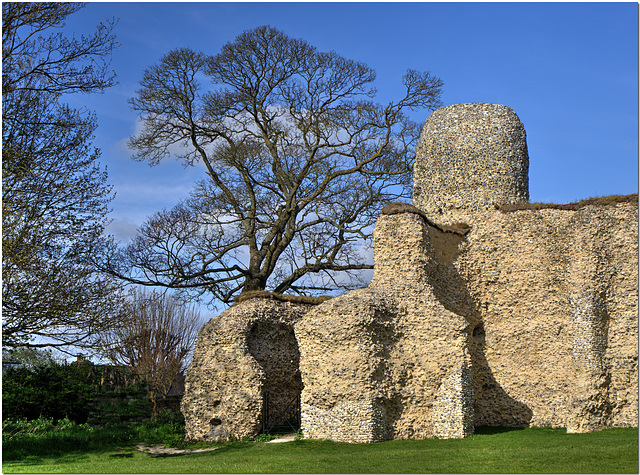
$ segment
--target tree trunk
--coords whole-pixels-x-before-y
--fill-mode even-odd
[[[149,391],[149,398],[151,399],[152,405],[152,416],[151,418],[154,422],[157,418],[158,416],[157,399],[156,394],[154,391]]]
[[[245,280],[245,283],[243,288],[242,293],[246,293],[252,291],[265,290],[266,286],[266,278],[248,276]]]

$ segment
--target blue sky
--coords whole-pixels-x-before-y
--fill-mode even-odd
[[[345,57],[365,62],[377,70],[378,100],[383,103],[402,96],[401,75],[409,68],[428,71],[444,80],[443,99],[445,105],[466,102],[494,102],[512,107],[525,125],[530,159],[530,200],[564,203],[597,195],[637,193],[638,189],[638,4],[632,3],[230,3],[93,3],[69,18],[65,32],[90,33],[100,21],[113,17],[120,19],[115,32],[121,45],[113,54],[112,67],[118,75],[119,85],[98,96],[73,96],[72,105],[84,105],[97,113],[99,126],[94,144],[103,150],[101,162],[108,167],[110,182],[117,194],[110,231],[125,240],[147,216],[184,198],[203,171],[198,167],[186,169],[171,159],[156,167],[131,160],[125,142],[135,131],[137,117],[126,102],[135,93],[144,70],[173,48],[187,46],[213,55],[242,31],[266,24],[276,27],[292,37],[301,37],[322,51],[334,50]],[[430,111],[412,112],[413,119],[424,122]]]

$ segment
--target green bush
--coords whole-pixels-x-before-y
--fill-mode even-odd
[[[130,447],[140,443],[150,445],[163,444],[178,446],[184,442],[184,421],[174,415],[169,415],[160,420],[131,423],[108,424],[102,427],[95,427],[88,424],[77,424],[67,419],[56,421],[49,418],[41,418],[34,420],[3,421],[2,434],[2,450],[3,460],[19,460],[30,456],[43,457],[52,457],[74,453],[100,452],[121,447]]]
[[[258,442],[267,442],[275,439],[276,437],[275,435],[271,434],[266,434],[262,433],[264,434],[259,434],[259,435],[255,437],[255,441]]]
[[[57,421],[66,418],[79,424],[88,422],[101,425],[132,421],[140,421],[151,416],[151,408],[146,385],[133,377],[126,369],[107,366],[93,365],[87,362],[67,364],[48,364],[29,368],[9,369],[4,373],[2,386],[3,392],[3,420],[33,420],[41,418]]]
[[[86,422],[89,414],[90,404],[97,392],[97,387],[89,380],[90,365],[61,365],[51,364],[30,369],[25,368],[9,369],[3,375],[2,383],[3,395],[2,399],[3,419],[25,419],[32,420],[40,418],[50,418],[55,421],[67,418],[78,423]]]
[[[9,440],[22,437],[26,435],[37,436],[41,436],[51,432],[59,432],[67,430],[76,425],[67,418],[56,421],[50,418],[39,418],[34,420],[23,419],[13,420],[5,420],[2,424],[2,430],[3,444]]]

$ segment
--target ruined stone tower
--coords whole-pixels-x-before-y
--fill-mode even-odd
[[[426,121],[417,147],[414,174],[413,204],[435,219],[438,215],[451,210],[461,210],[474,211],[492,208],[496,204],[527,202],[529,198],[528,179],[529,160],[524,126],[512,109],[502,105],[482,103],[449,105],[432,113]]]
[[[638,197],[576,207],[531,209],[503,206],[528,201],[528,156],[524,126],[510,107],[492,104],[457,104],[437,110],[427,119],[417,149],[414,171],[414,206],[403,204],[386,206],[374,230],[374,275],[370,285],[314,306],[251,300],[235,305],[202,328],[187,376],[183,408],[189,438],[214,439],[257,435],[264,424],[265,393],[277,391],[285,402],[298,397],[303,436],[353,442],[372,442],[398,438],[467,437],[477,425],[566,427],[569,433],[638,425]]]

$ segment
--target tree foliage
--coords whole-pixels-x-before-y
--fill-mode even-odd
[[[89,411],[89,404],[93,399],[97,391],[96,385],[88,378],[91,367],[87,365],[47,364],[29,368],[9,369],[3,375],[2,387],[3,391],[2,404],[2,409],[3,420],[8,419],[16,420],[23,418],[31,420],[43,417],[58,420],[68,418],[76,422],[82,423],[86,422]]]
[[[166,397],[186,369],[189,354],[193,348],[200,324],[200,313],[193,307],[187,306],[173,296],[152,291],[138,290],[133,292],[124,310],[128,315],[125,323],[109,330],[103,336],[103,353],[115,365],[128,367],[138,376],[149,384],[151,400],[154,404],[154,413],[157,413],[156,396]]]
[[[144,72],[140,89],[130,103],[139,114],[143,129],[129,141],[137,159],[154,164],[173,155],[188,165],[200,164],[206,171],[206,178],[199,182],[188,199],[171,209],[156,213],[139,228],[137,238],[104,265],[115,274],[136,283],[180,289],[228,302],[241,292],[266,289],[302,293],[352,287],[358,271],[373,268],[363,257],[362,243],[370,238],[374,222],[384,204],[410,195],[411,170],[420,127],[403,112],[407,109],[434,109],[439,107],[442,82],[430,74],[409,70],[403,78],[405,96],[384,106],[375,102],[375,71],[364,63],[345,58],[334,52],[321,52],[303,40],[292,38],[267,25],[243,33],[212,57],[184,47],[171,51]],[[202,79],[208,79],[211,88],[203,88]]]
[[[18,348],[7,349],[3,348],[2,357],[3,362],[13,362],[18,363],[21,368],[33,369],[38,367],[59,364],[65,360],[58,355],[54,354],[52,350],[48,348],[44,349],[27,347],[16,347]]]
[[[92,113],[71,108],[61,101],[65,94],[99,92],[114,84],[114,75],[108,69],[106,58],[114,47],[113,22],[99,25],[95,34],[88,37],[68,38],[53,30],[62,26],[69,15],[78,11],[83,5],[71,3],[8,3],[3,3],[3,48],[2,77],[3,81],[2,220],[3,281],[2,292],[3,346],[56,347],[63,350],[70,345],[91,345],[95,334],[102,328],[113,323],[118,301],[114,281],[98,275],[86,258],[101,240],[112,195],[106,172],[98,163],[99,151],[90,147],[97,121]]]
[[[40,360],[38,364],[9,369],[3,373],[2,421],[11,421],[47,419],[57,422],[66,418],[78,423],[84,423],[88,421],[92,423],[118,422],[132,418],[151,416],[151,404],[147,397],[147,385],[129,373],[128,369],[102,365],[94,365],[86,360],[70,363],[59,363]]]

